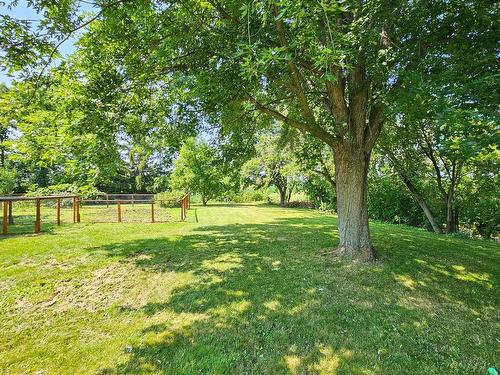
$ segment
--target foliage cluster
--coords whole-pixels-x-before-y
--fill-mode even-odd
[[[186,194],[184,191],[176,190],[173,191],[167,191],[159,193],[158,192],[155,196],[156,200],[159,201],[161,207],[168,207],[173,208],[180,207],[180,204],[181,200]]]

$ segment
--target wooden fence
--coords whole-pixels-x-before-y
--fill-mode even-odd
[[[177,215],[173,216],[175,208],[166,208],[163,201],[154,199],[154,195],[145,196],[127,195],[128,199],[121,199],[125,194],[104,196],[99,199],[82,199],[78,196],[74,195],[47,196],[37,197],[13,196],[0,196],[0,210],[2,214],[2,234],[7,235],[9,231],[9,226],[33,225],[35,234],[42,231],[42,222],[62,225],[61,212],[64,207],[64,222],[90,222],[94,223],[103,222],[149,222],[153,223],[173,221]],[[185,195],[180,201],[181,221],[186,221],[190,205],[189,196]],[[19,207],[14,207],[14,203],[19,204]],[[151,198],[149,199],[137,199],[139,198]]]
[[[80,222],[79,203],[79,197],[75,195],[56,195],[54,196],[26,197],[27,196],[0,196],[0,204],[2,207],[2,234],[7,235],[9,232],[9,227],[16,224],[14,208],[15,203],[21,202],[34,204],[34,206],[28,208],[34,210],[34,219],[33,223],[34,229],[34,233],[39,233],[42,228],[42,216],[41,211],[42,203],[52,202],[55,206],[56,211],[55,216],[55,222],[57,225],[61,225],[61,209],[62,201],[70,200],[73,220],[73,223]],[[23,208],[23,214],[27,217],[26,212],[27,208]]]

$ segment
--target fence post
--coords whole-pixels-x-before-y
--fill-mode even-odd
[[[181,221],[185,221],[187,214],[186,216],[186,211],[188,206],[187,203],[188,203],[187,198],[187,196],[184,196],[181,200]]]
[[[36,199],[36,210],[35,229],[35,233],[40,233],[41,229],[41,220],[40,203],[40,199]]]
[[[151,222],[154,223],[155,223],[155,215],[154,202],[152,202],[151,205]]]
[[[181,221],[184,221],[184,196],[181,200]]]
[[[117,206],[118,222],[119,223],[123,222],[122,221],[121,208],[121,203],[122,202],[118,201]]]
[[[8,202],[4,201],[3,204],[3,212],[2,229],[2,234],[6,235],[8,232]]]
[[[77,223],[80,223],[80,198],[78,197],[76,198],[77,206],[76,204],[77,216]]]
[[[8,219],[8,224],[12,225],[14,224],[13,211],[13,202],[11,201],[9,202],[8,203],[9,214]]]
[[[72,199],[73,218],[73,223],[76,223],[76,200],[74,196]]]
[[[106,194],[106,203],[108,209],[109,207],[109,196],[110,195]]]
[[[59,226],[61,223],[60,217],[61,211],[61,198],[58,198],[57,201],[57,225]]]

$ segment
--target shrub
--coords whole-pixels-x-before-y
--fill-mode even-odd
[[[242,202],[257,202],[266,200],[265,194],[263,192],[256,190],[247,190],[246,192],[245,190],[241,196]]]
[[[310,208],[308,209],[314,208],[314,204],[312,202],[306,201],[291,201],[286,204],[286,207],[293,208]]]
[[[177,190],[173,190],[175,191],[169,191],[156,194],[156,200],[160,202],[160,207],[168,208],[167,207],[171,208],[175,208],[180,207],[180,202],[182,198],[186,195],[184,192]]]
[[[239,193],[227,193],[223,199],[230,202],[239,203],[244,203],[259,202],[267,200],[268,196],[264,192],[257,190],[245,190]]]
[[[307,196],[307,200],[311,202],[314,206],[314,207],[325,211],[336,210],[336,192],[328,182],[323,178],[316,176],[310,176],[304,184],[303,189]]]
[[[393,176],[389,177],[371,178],[368,196],[368,212],[371,219],[384,221],[395,224],[404,224],[414,226],[421,226],[426,227],[428,223],[421,209],[415,201],[402,183],[398,178]]]

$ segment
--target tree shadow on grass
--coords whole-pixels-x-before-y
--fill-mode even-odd
[[[384,261],[369,265],[353,265],[317,255],[335,241],[335,232],[331,230],[334,218],[318,217],[276,220],[265,224],[241,224],[199,227],[190,234],[177,239],[152,239],[112,244],[98,250],[151,273],[184,273],[192,276],[192,282],[173,290],[170,296],[164,300],[149,302],[139,307],[122,307],[154,322],[142,330],[143,341],[131,347],[126,363],[100,370],[100,374],[123,373],[208,373],[213,374],[236,373],[403,373],[437,373],[443,369],[458,366],[460,370],[477,371],[477,363],[487,360],[488,349],[481,345],[475,354],[467,353],[470,348],[464,343],[455,343],[455,351],[448,350],[446,343],[454,329],[467,330],[467,321],[477,316],[477,311],[490,311],[495,305],[491,286],[498,276],[494,265],[477,260],[484,256],[498,259],[498,252],[487,246],[479,252],[476,258],[467,254],[476,250],[474,244],[456,241],[463,249],[460,253],[449,248],[449,242],[441,242],[424,236],[424,243],[413,249],[407,244],[422,242],[422,237],[409,230],[398,230],[393,240],[382,228],[374,228],[375,243]],[[461,327],[450,327],[442,323],[444,306],[451,310]],[[462,277],[464,272],[482,274],[484,279]],[[477,361],[463,362],[460,357],[465,354],[477,357]]]

